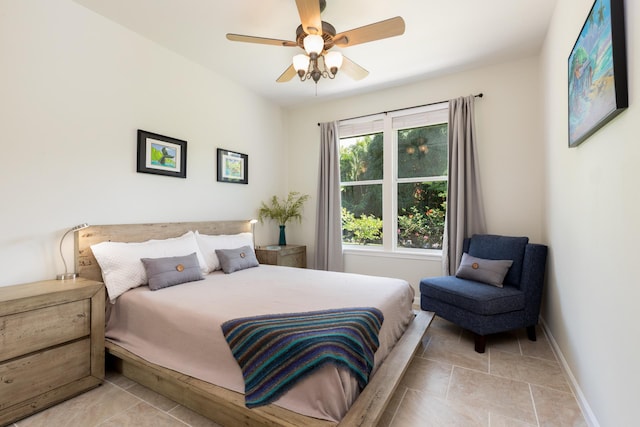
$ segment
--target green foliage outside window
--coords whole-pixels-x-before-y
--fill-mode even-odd
[[[398,171],[398,178],[432,177],[437,176],[446,176],[448,167],[448,126],[445,124],[436,125],[402,130],[397,131],[398,143],[397,157]]]
[[[413,183],[398,184],[398,247],[433,249],[441,249],[446,211],[447,181],[436,181],[435,182]]]
[[[425,211],[420,211],[414,206],[409,209],[411,213],[404,215],[398,216],[398,245],[404,247],[412,248],[435,249],[441,249],[444,229],[445,213],[445,209],[429,209]]]
[[[371,244],[378,245],[382,244],[382,220],[372,215],[362,215],[357,218],[350,212],[342,207],[342,216],[343,242],[347,243],[364,245]]]
[[[442,247],[446,209],[447,181],[436,179],[447,176],[448,159],[447,146],[448,128],[447,124],[434,125],[396,131],[398,139],[396,158],[398,178],[402,181],[397,183],[397,246],[407,248],[438,249]],[[348,244],[371,245],[381,245],[383,234],[382,207],[383,151],[383,134],[379,133],[352,138],[341,139],[340,158],[341,189],[343,242]]]
[[[350,182],[383,179],[383,133],[376,133],[378,134],[367,135],[355,138],[350,138],[341,140],[340,157],[340,173],[342,182]],[[351,143],[344,143],[348,140]]]

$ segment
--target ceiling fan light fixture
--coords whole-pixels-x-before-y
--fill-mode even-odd
[[[405,33],[405,21],[399,16],[338,33],[331,23],[322,20],[320,15],[326,4],[326,0],[295,0],[301,23],[295,30],[295,41],[227,33],[227,39],[233,41],[299,48],[305,51],[307,55],[298,55],[281,75],[275,81],[279,83],[288,82],[297,74],[301,81],[312,80],[316,83],[323,78],[334,79],[339,71],[355,80],[360,80],[367,76],[369,72],[340,53],[331,51],[334,46],[343,48],[401,35]]]
[[[343,59],[343,54],[337,51],[332,51],[327,53],[324,57],[324,61],[327,68],[331,73],[331,74],[335,75],[342,65]]]
[[[298,54],[293,57],[293,66],[299,76],[303,76],[307,71],[309,67],[310,59],[307,55],[303,54]]]
[[[343,55],[339,52],[328,52],[321,56],[314,53],[308,56],[304,54],[299,54],[294,56],[292,61],[293,67],[302,82],[311,79],[316,83],[322,78],[334,79],[343,62]]]
[[[307,35],[303,41],[304,48],[310,57],[314,54],[319,57],[324,48],[324,40],[322,36],[318,35]]]

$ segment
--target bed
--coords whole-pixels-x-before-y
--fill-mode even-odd
[[[397,279],[388,279],[283,267],[262,265],[228,274],[218,271],[207,274],[203,280],[152,292],[145,287],[137,287],[120,295],[110,309],[106,348],[109,358],[122,374],[223,425],[277,425],[288,426],[373,425],[377,423],[415,352],[433,316],[427,312],[410,312],[411,299]],[[348,281],[350,289],[344,296],[341,306],[379,305],[385,317],[380,333],[380,347],[376,354],[375,368],[367,386],[360,393],[355,382],[345,370],[325,365],[303,380],[281,398],[270,404],[249,409],[245,405],[244,384],[240,370],[221,336],[217,320],[264,314],[322,310],[331,307],[332,295],[341,288],[340,280]],[[143,242],[148,240],[173,238],[193,229],[205,235],[231,235],[250,231],[250,223],[245,221],[202,222],[94,226],[76,233],[76,269],[82,277],[102,281],[102,272],[90,247],[102,242]],[[388,281],[406,294],[398,297],[383,293],[380,297],[368,297],[363,284],[353,285],[355,279],[369,281],[371,286]],[[199,336],[195,358],[184,363],[177,362],[180,349],[187,346],[180,341],[187,331]],[[316,408],[306,409],[306,400],[314,400],[313,391],[325,386],[331,391],[337,382],[343,387],[342,394],[333,391],[319,393],[334,398]],[[179,322],[154,317],[182,305],[185,309]],[[150,332],[138,333],[127,331],[128,325],[143,323],[145,318],[156,327]],[[204,361],[214,348],[224,347],[229,356],[215,356],[210,370]],[[203,331],[213,329],[219,336],[209,341],[201,338]],[[262,306],[269,295],[286,295],[286,298],[273,298],[275,306]],[[202,327],[194,317],[201,314],[207,319]],[[227,301],[215,310],[207,309],[221,300]],[[217,287],[216,293],[206,296],[201,292],[210,292]],[[161,346],[169,352],[159,352],[157,346]],[[154,345],[151,338],[154,334],[158,337]],[[173,338],[163,339],[172,334]]]

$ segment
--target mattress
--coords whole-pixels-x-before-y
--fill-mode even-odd
[[[107,322],[106,339],[150,362],[240,393],[245,392],[242,373],[225,340],[221,328],[223,322],[240,317],[367,306],[379,308],[385,317],[379,336],[380,346],[376,352],[373,374],[412,320],[413,289],[405,280],[362,275],[266,265],[226,274],[219,271],[206,275],[205,279],[151,292],[146,286],[136,287],[120,296],[111,308]],[[298,383],[273,404],[305,415],[337,422],[344,416],[359,393],[357,381],[345,369],[332,365],[325,365]]]

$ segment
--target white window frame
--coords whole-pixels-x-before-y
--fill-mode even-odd
[[[448,176],[409,178],[398,178],[397,152],[398,146],[397,134],[399,130],[448,123],[448,103],[444,102],[425,106],[412,108],[340,121],[338,128],[339,139],[383,132],[383,178],[379,180],[348,182],[340,182],[340,186],[347,185],[361,185],[382,184],[383,247],[376,246],[356,245],[342,243],[346,252],[365,252],[393,254],[415,256],[441,256],[442,249],[428,249],[406,248],[398,246],[396,232],[398,223],[397,216],[397,192],[398,184],[417,182],[448,181]]]

